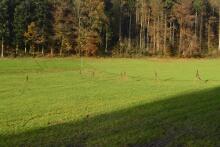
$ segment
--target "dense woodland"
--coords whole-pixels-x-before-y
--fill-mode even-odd
[[[128,57],[133,56],[168,56],[191,57],[199,57],[205,55],[216,55],[220,49],[220,0],[0,0],[0,26],[1,48],[1,57],[8,56],[22,56],[26,55],[33,56],[64,56],[77,55],[82,56],[109,55]]]

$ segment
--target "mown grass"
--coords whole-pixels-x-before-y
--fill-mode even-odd
[[[81,60],[77,58],[56,59],[37,59],[28,58],[24,59],[6,59],[0,60],[0,146],[181,146],[216,146],[220,145],[219,139],[220,137],[220,88],[220,60],[216,59],[204,60],[188,60],[178,59],[174,60],[160,59],[95,59],[85,58],[81,67]],[[198,69],[202,81],[196,78],[196,73]]]

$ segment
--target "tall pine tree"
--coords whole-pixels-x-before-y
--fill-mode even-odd
[[[1,0],[0,3],[0,29],[1,45],[1,57],[4,57],[4,50],[5,46],[4,46],[6,38],[8,37],[9,33],[9,27],[8,29],[9,22],[8,24],[9,17],[8,12],[9,0]]]

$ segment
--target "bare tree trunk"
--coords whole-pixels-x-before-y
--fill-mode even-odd
[[[174,47],[175,41],[175,23],[173,23],[173,27],[172,38],[172,44]]]
[[[146,38],[145,27],[143,27],[142,32],[143,36],[143,40],[142,43],[143,41],[142,46],[142,54],[145,52],[146,48]]]
[[[109,52],[108,51],[108,36],[107,27],[106,25],[106,29],[105,42],[105,53]]]
[[[148,14],[147,27],[147,53],[149,51],[150,43],[150,36],[149,38],[150,34],[149,35],[150,31],[150,10],[147,11],[149,11]]]
[[[157,31],[156,35],[157,33],[156,38],[157,45],[156,48],[157,46],[157,51],[161,50],[160,49],[160,33],[159,35],[160,31],[159,28],[160,30],[160,16],[158,16],[157,25],[157,29],[156,33]]]
[[[79,43],[81,40],[81,12],[80,14],[81,10],[80,12],[81,6],[81,0],[79,0],[78,9],[78,13],[77,11],[78,15],[78,31],[79,39]],[[79,53],[81,57],[81,46],[79,46]]]
[[[166,46],[167,36],[167,16],[165,11],[165,16],[164,27],[165,31],[164,29],[164,44],[163,55],[164,55],[166,51],[166,48],[167,44]]]
[[[63,50],[63,38],[62,36],[61,41],[60,54],[60,56],[62,56]]]
[[[139,33],[140,37],[140,41],[139,39],[140,43],[139,41],[140,50],[142,50],[143,44],[142,46],[143,37],[142,39],[143,33],[143,14],[141,14],[141,20],[139,21],[141,21],[140,34]]]
[[[183,27],[183,26],[182,22],[183,24],[182,19],[181,17],[180,28],[180,33],[179,46],[179,54],[178,52],[179,56],[181,55],[182,43],[182,33],[183,29],[182,31]]]
[[[43,57],[44,55],[44,46],[42,46],[42,51],[41,52]]]
[[[200,47],[200,55],[202,52],[202,43],[203,37],[202,39],[203,26],[203,15],[201,13],[200,24],[200,31],[199,35]]]
[[[30,42],[29,49],[29,53],[31,56],[32,52],[32,44]]]
[[[170,22],[169,25],[169,31],[170,29],[169,34],[170,32],[169,37],[169,42],[172,43],[172,22]]]
[[[156,51],[156,21],[155,18],[153,24],[154,22],[154,31],[153,44],[153,52],[155,55]]]
[[[19,45],[17,43],[16,46],[15,53],[17,57]]]
[[[33,54],[35,57],[35,47],[33,45]]]
[[[196,11],[195,18],[195,32],[196,42],[197,40],[197,36],[198,32],[197,34],[198,28],[198,13]]]
[[[120,8],[119,12],[120,10],[119,23],[119,54],[121,55],[122,50],[121,52],[122,42],[122,1],[120,0]]]
[[[2,41],[1,54],[2,59],[4,56],[4,37],[2,37]]]
[[[211,43],[210,38],[210,18],[208,21],[208,44],[207,42],[208,48],[208,53],[210,53],[210,41]]]
[[[142,26],[143,24],[142,29],[142,46],[141,55],[143,55],[145,51],[146,47],[145,49],[146,45],[146,41],[145,43],[146,39],[145,27],[146,23],[145,25],[146,21],[145,18],[146,20],[145,15],[143,12],[143,17]]]
[[[53,48],[51,46],[50,53],[52,57],[54,55],[53,50]]]
[[[129,21],[129,36],[128,49],[131,50],[131,34],[132,20],[132,14],[130,12]],[[126,50],[126,54],[128,54],[128,50]]]
[[[218,49],[220,52],[220,6],[219,8],[219,29],[218,27],[219,31],[219,42]]]
[[[25,55],[27,52],[27,42],[25,40]]]

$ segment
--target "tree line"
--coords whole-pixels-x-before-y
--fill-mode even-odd
[[[220,50],[220,0],[0,0],[0,27],[1,49],[1,57],[7,56],[40,55],[48,55],[52,56],[57,55],[61,56],[76,55],[88,56],[103,55],[128,56],[151,56],[155,55],[162,56],[174,56],[187,57],[209,55],[217,54]]]

